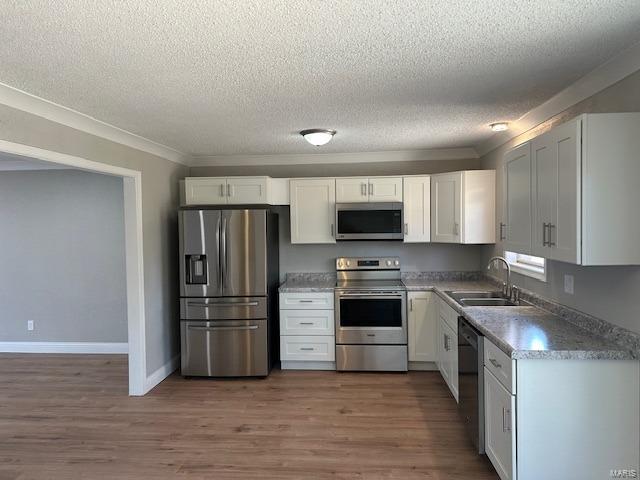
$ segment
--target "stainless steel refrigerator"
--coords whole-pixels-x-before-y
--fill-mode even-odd
[[[266,209],[186,209],[179,210],[180,291],[181,374],[187,376],[266,376],[279,356],[277,291],[279,279],[278,258],[278,215]]]

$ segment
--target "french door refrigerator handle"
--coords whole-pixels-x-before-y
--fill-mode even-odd
[[[224,291],[224,285],[227,279],[227,237],[226,233],[227,227],[227,218],[223,215],[222,219],[221,236],[220,259],[221,269],[220,267],[222,281],[221,282],[221,290]]]

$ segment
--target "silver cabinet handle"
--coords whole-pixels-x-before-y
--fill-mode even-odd
[[[408,235],[409,227],[408,228],[408,223],[405,223],[405,235]]]
[[[220,196],[223,197],[225,196],[225,184],[221,184],[220,187]]]
[[[410,311],[413,311],[413,299],[410,299]]]
[[[232,186],[229,184],[227,184],[227,196],[230,197],[232,196]]]
[[[309,300],[301,299],[297,301],[300,303],[313,303],[313,300]]]
[[[556,242],[552,242],[552,229],[555,229],[556,227],[554,224],[550,223],[548,225],[549,232],[548,239],[548,246],[551,247],[556,246]]]
[[[506,239],[506,235],[504,235],[504,229],[506,226],[506,224],[502,222],[500,222],[499,238],[501,241]]]
[[[547,228],[548,224],[545,222],[543,222],[543,232],[542,244],[543,246],[547,246]]]
[[[489,360],[492,365],[497,368],[502,368],[501,364],[496,360],[491,358]]]
[[[312,347],[301,347],[300,350],[303,351],[313,351],[316,350]]]
[[[456,222],[454,222],[454,235],[458,235],[459,233],[459,224]]]
[[[504,432],[508,431],[506,429],[506,411],[505,407],[502,407],[502,431]]]
[[[367,185],[366,183],[362,183],[361,186],[361,194],[362,196],[366,196],[367,194]]]
[[[233,330],[255,330],[259,328],[259,325],[236,326],[209,326],[211,327],[203,326],[197,326],[191,325],[187,328],[191,330],[210,331],[220,331],[224,330],[228,331]]]
[[[313,325],[313,322],[301,322],[298,324],[303,325]]]
[[[206,308],[213,307],[225,307],[248,306],[258,306],[259,303],[256,301],[252,301],[248,302],[224,303],[208,303],[210,304],[195,302],[187,302],[187,305],[190,306]]]
[[[330,232],[332,239],[334,236],[334,224],[332,223],[330,227]]]
[[[373,195],[374,193],[374,185],[371,183],[369,183],[369,195]]]
[[[446,333],[444,336],[444,347],[446,351],[448,351],[450,350],[449,341],[450,338],[449,337]]]

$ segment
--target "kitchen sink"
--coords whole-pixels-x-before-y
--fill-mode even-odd
[[[445,293],[451,297],[462,306],[517,306],[518,304],[504,297],[501,291],[446,291]]]
[[[510,300],[502,298],[465,298],[458,301],[464,306],[517,306],[517,304]]]

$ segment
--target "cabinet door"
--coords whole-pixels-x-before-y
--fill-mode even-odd
[[[447,326],[445,321],[440,315],[438,322],[438,366],[441,374],[448,386],[450,383],[450,370],[448,348],[448,341]]]
[[[402,177],[378,177],[378,178],[369,178],[369,202],[402,202],[403,198],[403,181]]]
[[[504,224],[501,231],[504,242],[504,248],[511,251],[527,254],[531,253],[532,234],[531,229],[532,222],[531,213],[531,144],[527,142],[506,153],[504,159],[504,187],[503,191],[504,201]]]
[[[510,480],[515,478],[515,441],[516,437],[515,426],[515,396],[511,395],[500,383],[486,367],[484,373],[485,417],[485,446],[486,452],[501,480]]]
[[[436,342],[438,315],[435,294],[431,292],[412,293],[408,295],[409,304],[408,323],[408,349],[409,361],[424,362],[435,362],[437,358],[437,346]]]
[[[296,179],[290,181],[290,197],[291,243],[307,243],[311,244],[330,243],[335,243],[335,233],[334,229],[335,215],[335,178],[325,179]]]
[[[243,177],[241,178],[227,178],[227,188],[228,204],[265,204],[268,202],[267,193],[267,177]]]
[[[206,177],[194,178],[190,177],[185,179],[185,200],[187,205],[214,205],[227,203],[226,182],[225,178]]]
[[[431,201],[432,241],[437,242],[456,243],[460,243],[461,237],[460,229],[461,213],[461,188],[462,172],[454,172],[456,173],[443,174],[432,176],[431,189]]]
[[[553,245],[551,259],[579,264],[581,259],[580,254],[580,226],[578,220],[580,216],[580,184],[581,180],[580,163],[580,119],[556,127],[551,131],[552,135],[554,151],[556,157],[557,199],[549,235],[549,239]]]
[[[368,178],[338,178],[335,180],[336,184],[336,203],[352,203],[369,202],[369,189]]]
[[[533,230],[532,251],[534,255],[546,258],[551,258],[551,248],[548,244],[550,225],[556,217],[553,213],[557,203],[557,158],[554,154],[552,132],[548,132],[532,140],[533,184]]]
[[[458,347],[457,334],[446,324],[447,346],[448,362],[447,362],[449,369],[449,386],[452,394],[457,402],[459,401],[459,387],[458,364]]]
[[[419,243],[425,243],[430,241],[431,221],[431,211],[430,207],[431,195],[431,180],[429,176],[420,176],[418,177],[405,177],[403,180],[403,197],[404,219],[405,223],[404,228],[404,242]]]

